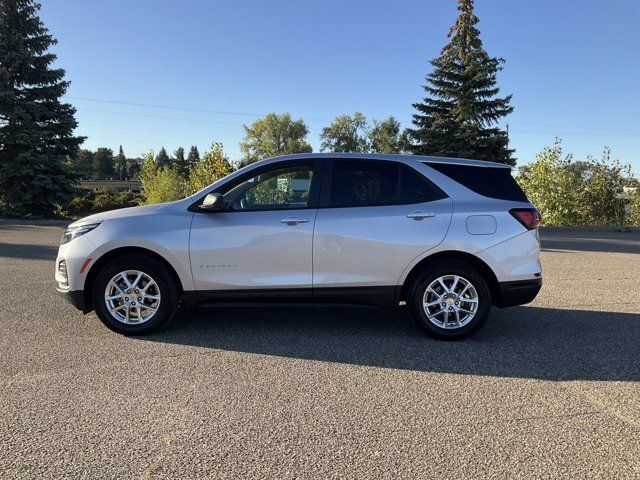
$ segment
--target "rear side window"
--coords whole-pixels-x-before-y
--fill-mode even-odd
[[[422,203],[436,200],[446,198],[446,194],[439,188],[420,173],[409,167],[402,165],[400,175],[400,203],[404,203],[408,204],[415,203]]]
[[[474,166],[424,162],[430,167],[440,172],[478,194],[495,199],[526,202],[528,199],[511,174],[511,170],[507,168],[498,168]]]
[[[335,207],[362,206],[398,203],[399,165],[391,162],[364,161],[337,160],[333,162],[330,200],[328,206]]]
[[[347,207],[422,203],[447,197],[440,189],[418,172],[398,162],[355,160],[334,160],[331,175],[331,186],[329,202],[329,207]]]

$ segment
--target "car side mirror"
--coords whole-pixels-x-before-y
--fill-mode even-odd
[[[206,195],[202,203],[199,207],[199,209],[207,211],[218,211],[223,210],[224,204],[223,195],[219,193],[215,192],[214,193],[210,193]]]

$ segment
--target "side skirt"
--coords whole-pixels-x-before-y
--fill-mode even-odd
[[[340,287],[285,289],[254,289],[230,290],[184,291],[184,303],[186,307],[191,308],[198,306],[328,306],[393,307],[396,293],[396,286],[376,286],[374,287]]]

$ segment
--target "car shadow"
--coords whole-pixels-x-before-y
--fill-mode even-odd
[[[640,254],[640,232],[635,231],[633,232],[621,232],[599,233],[590,232],[582,234],[560,233],[549,233],[541,232],[541,244],[543,251],[552,251],[556,250],[565,251],[603,252],[612,253],[631,253]]]
[[[184,312],[160,332],[144,338],[153,341],[225,350],[356,365],[430,372],[556,380],[601,380],[640,381],[640,314],[581,310],[567,310],[525,306],[501,310],[495,308],[486,326],[470,338],[455,342],[438,341],[426,336],[414,326],[405,311],[397,310],[270,308],[210,308]]]
[[[13,258],[39,260],[55,260],[59,246],[34,244],[17,244],[0,242],[0,258]]]

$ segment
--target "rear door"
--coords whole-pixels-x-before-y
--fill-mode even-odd
[[[314,231],[313,260],[313,275],[314,297],[321,300],[323,296],[330,296],[328,288],[359,289],[365,294],[392,296],[402,272],[417,256],[439,244],[445,237],[451,217],[451,200],[439,188],[410,166],[399,162],[361,159],[334,159],[326,165],[319,208]],[[384,301],[371,303],[385,303],[390,300],[386,296]],[[367,290],[360,287],[376,287]]]

